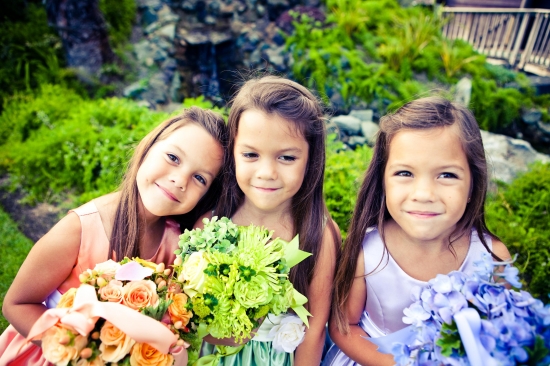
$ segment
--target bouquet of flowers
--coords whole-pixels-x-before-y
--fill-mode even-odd
[[[119,263],[109,260],[83,272],[79,277],[82,284],[78,289],[74,288],[63,294],[56,308],[47,310],[36,322],[30,332],[28,339],[41,338],[44,358],[57,366],[63,365],[94,366],[113,364],[136,365],[174,365],[183,366],[187,364],[187,344],[183,339],[186,333],[185,327],[193,314],[182,305],[187,303],[187,295],[173,291],[169,286],[172,271],[165,268],[163,263],[158,265],[138,258],[130,259],[126,258]]]
[[[413,295],[414,303],[404,310],[404,322],[411,325],[414,330],[414,340],[408,344],[395,342],[391,350],[398,365],[468,365],[481,366],[526,364],[533,365],[550,365],[550,306],[534,298],[527,292],[507,289],[506,283],[516,288],[520,288],[521,284],[517,279],[518,269],[509,265],[513,262],[493,262],[489,253],[478,263],[475,275],[469,276],[455,270],[448,275],[439,275],[434,279],[430,280],[427,288],[416,288]]]
[[[192,327],[196,327],[200,339],[208,333],[217,338],[235,337],[236,343],[251,336],[252,332],[269,313],[277,315],[292,309],[299,316],[284,321],[276,328],[285,331],[298,327],[303,334],[308,322],[307,316],[311,315],[303,306],[307,301],[306,297],[296,291],[288,278],[289,269],[310,255],[298,249],[298,236],[288,243],[280,238],[272,239],[272,233],[262,227],[252,226],[236,226],[230,219],[213,217],[212,220],[204,219],[204,229],[186,230],[180,237],[178,256],[174,268],[178,283],[190,299],[188,307],[193,314],[191,321]],[[295,350],[287,348],[287,353]]]

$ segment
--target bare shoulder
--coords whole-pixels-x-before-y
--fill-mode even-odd
[[[112,192],[114,193],[107,194],[94,199],[94,202],[101,216],[110,217],[115,215],[116,211],[120,198],[120,192]]]
[[[206,213],[198,218],[193,227],[194,229],[197,228],[203,229],[204,228],[204,224],[203,221],[206,217],[206,219],[211,219],[212,217],[212,212],[210,211]]]
[[[493,238],[492,241],[492,252],[497,256],[503,260],[507,260],[511,258],[511,256],[507,248],[504,243],[503,243],[499,240]]]

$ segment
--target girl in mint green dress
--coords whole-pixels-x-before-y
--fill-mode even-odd
[[[290,270],[290,278],[295,288],[308,297],[307,308],[312,315],[309,319],[309,326],[302,337],[294,334],[285,337],[270,330],[283,321],[285,315],[275,316],[271,314],[266,317],[252,340],[237,346],[232,339],[218,339],[206,336],[198,365],[320,365],[325,339],[326,325],[330,311],[333,278],[341,241],[337,225],[330,218],[323,197],[323,183],[325,160],[325,144],[326,134],[323,110],[318,100],[308,89],[292,81],[272,76],[247,81],[234,98],[228,122],[230,132],[229,157],[224,168],[223,192],[216,210],[216,215],[229,217],[238,225],[258,225],[274,231],[273,236],[289,241],[299,233],[300,249],[313,254]]]

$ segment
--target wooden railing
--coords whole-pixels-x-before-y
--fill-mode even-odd
[[[550,10],[544,9],[479,8],[456,8],[446,7],[442,9],[445,20],[443,35],[450,39],[461,39],[467,41],[479,52],[493,58],[504,60],[512,67],[523,70],[526,66],[533,65],[550,70]]]

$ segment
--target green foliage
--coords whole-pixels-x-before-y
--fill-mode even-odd
[[[9,96],[19,91],[27,91],[35,89],[42,83],[53,83],[65,85],[83,92],[76,80],[72,71],[63,68],[61,42],[53,30],[48,26],[45,8],[40,4],[28,3],[21,1],[13,1],[21,9],[11,18],[7,18],[0,22],[0,98],[2,102],[0,106],[0,112]]]
[[[501,185],[499,192],[487,200],[486,213],[488,226],[506,245],[512,255],[518,254],[516,265],[520,270],[526,285],[525,289],[535,296],[546,302],[550,293],[550,284],[548,280],[550,273],[550,164],[539,164],[533,166],[530,171],[514,180],[509,186]]]
[[[136,13],[137,9],[135,0],[100,0],[99,5],[107,23],[108,31],[111,44],[115,47],[119,46],[127,42],[132,32],[132,27],[136,17]]]
[[[0,206],[0,236],[3,240],[0,240],[0,256],[2,259],[0,262],[0,307],[1,307],[7,291],[25,258],[32,247],[32,242],[20,232],[17,226],[12,220],[6,212]],[[0,334],[10,325],[0,313]]]
[[[361,183],[363,175],[369,163],[372,156],[372,150],[367,146],[361,146],[354,150],[343,150],[343,144],[335,139],[335,135],[331,135],[328,140],[326,166],[325,171],[324,194],[326,203],[332,218],[338,225],[344,238],[345,238],[350,219],[355,205],[357,193]]]
[[[315,21],[306,15],[295,15],[294,32],[286,37],[286,48],[292,52],[294,62],[292,68],[293,77],[310,87],[316,89],[327,103],[334,93],[340,93],[347,108],[360,100],[381,105],[380,114],[387,113],[386,107],[392,109],[412,99],[427,95],[433,87],[449,89],[462,77],[467,76],[473,80],[471,106],[482,128],[494,131],[506,126],[520,117],[522,107],[530,107],[537,102],[526,78],[519,73],[497,66],[487,64],[484,56],[474,51],[471,45],[461,40],[451,41],[444,38],[441,33],[443,22],[438,12],[419,7],[401,8],[397,0],[326,0],[327,17],[325,22]],[[439,85],[421,84],[414,80],[422,73]],[[516,84],[515,88],[509,87],[508,84]]]

